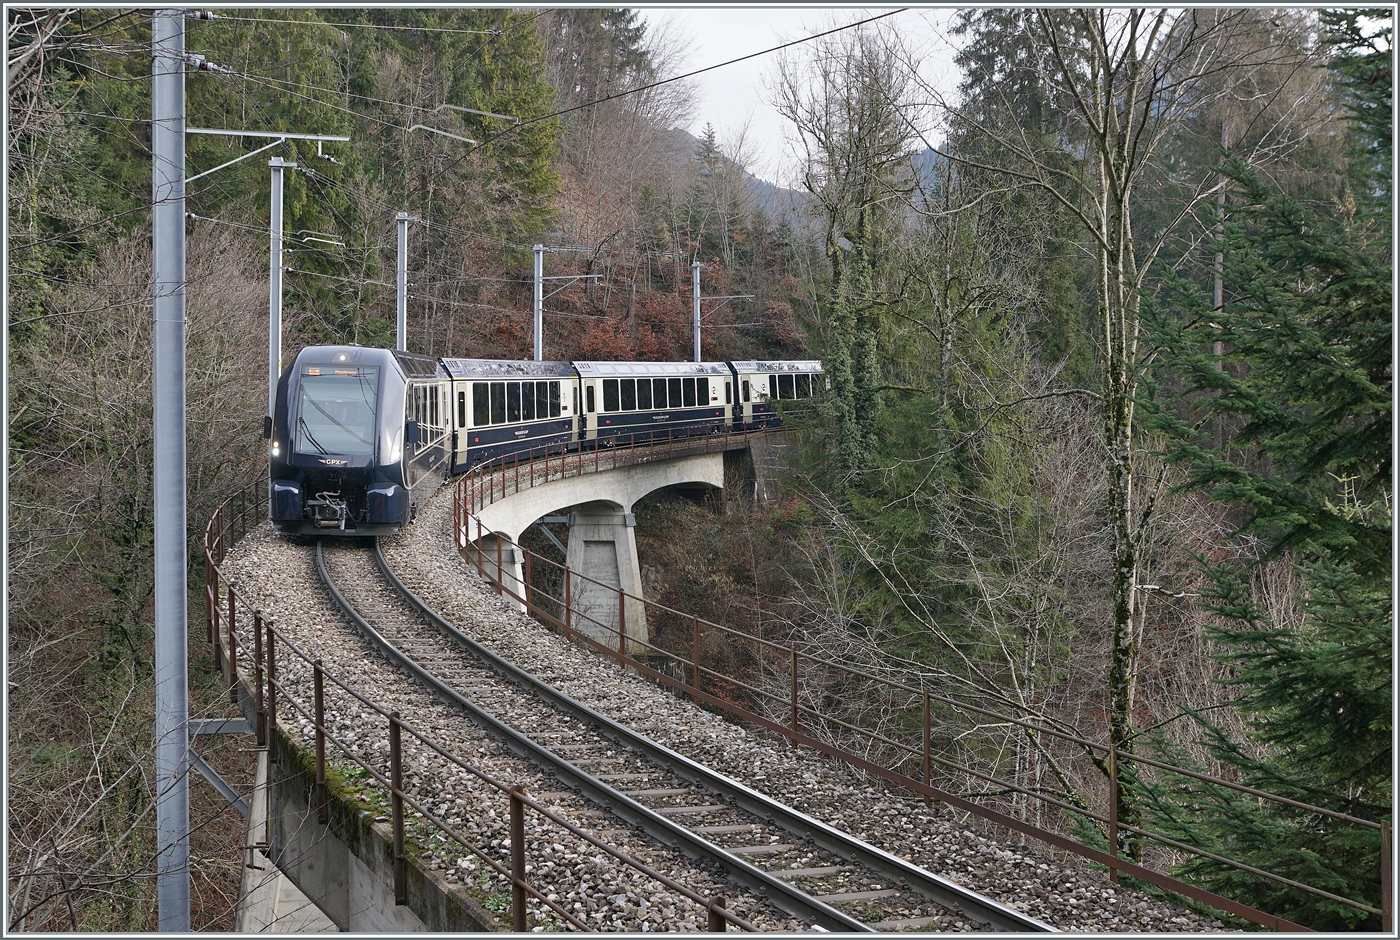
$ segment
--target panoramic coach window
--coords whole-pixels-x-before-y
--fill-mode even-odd
[[[605,379],[603,385],[604,390],[603,395],[604,402],[603,409],[606,412],[615,412],[619,410],[619,392],[617,379]]]
[[[523,384],[521,399],[521,412],[520,419],[526,421],[534,420],[535,416],[535,391],[533,382],[524,382]]]
[[[796,376],[796,383],[797,397],[803,399],[811,397],[812,393],[811,388],[811,376],[807,374],[800,374]]]
[[[792,399],[795,397],[794,390],[794,378],[792,374],[788,373],[784,373],[778,377],[779,391],[779,397],[783,399]]]
[[[621,410],[628,411],[636,410],[637,406],[636,383],[635,379],[622,379],[620,382],[620,404]]]
[[[649,410],[653,407],[652,402],[652,389],[653,385],[652,380],[646,379],[639,379],[636,384],[637,409],[642,410]]]
[[[514,423],[520,421],[521,417],[520,382],[507,382],[506,387],[506,418],[508,423]]]
[[[768,397],[771,399],[778,399],[777,379],[777,375],[769,375],[767,378],[768,390]]]
[[[697,397],[697,404],[701,406],[708,405],[710,401],[709,382],[708,378],[701,377],[696,379]]]
[[[556,418],[561,416],[560,382],[556,381],[552,381],[548,383],[548,413],[550,417]]]
[[[663,378],[651,379],[653,408],[658,409],[664,409],[668,408],[667,380]]]
[[[489,411],[489,383],[477,382],[472,384],[473,394],[473,425],[477,427],[487,426],[490,422]]]
[[[490,423],[495,424],[504,423],[506,419],[505,382],[490,382]]]
[[[695,394],[695,379],[692,377],[686,377],[682,380],[683,394],[683,404],[687,407],[693,407],[696,405]]]
[[[374,452],[374,433],[377,402],[378,368],[336,368],[329,366],[304,366],[300,377],[297,412],[293,434],[295,452],[305,454],[369,456]]]

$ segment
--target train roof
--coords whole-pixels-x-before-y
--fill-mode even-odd
[[[518,360],[445,358],[440,361],[450,377],[457,379],[482,378],[571,377],[575,374],[569,362]]]
[[[749,360],[745,361],[731,361],[734,368],[740,372],[763,373],[794,372],[805,372],[824,373],[822,365],[820,361],[813,360],[809,361],[790,360],[766,361]]]
[[[308,345],[299,350],[293,362],[301,362],[386,367],[396,363],[406,376],[435,376],[439,374],[437,360],[433,358],[389,349],[348,344],[332,345]]]
[[[726,375],[730,372],[723,362],[625,362],[603,361],[574,361],[573,365],[581,376],[590,377],[669,376]]]

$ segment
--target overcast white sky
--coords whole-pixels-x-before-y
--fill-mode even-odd
[[[682,72],[726,61],[838,26],[861,20],[898,7],[796,6],[708,6],[635,7],[650,30],[667,29],[690,41],[688,53],[677,67]],[[785,140],[792,135],[790,127],[771,106],[771,87],[777,55],[765,55],[692,78],[700,92],[695,122],[687,129],[698,136],[707,122],[713,124],[722,140],[737,133],[745,121],[749,122],[748,138],[756,158],[749,170],[761,178],[786,186],[792,182],[793,152]],[[946,29],[954,11],[946,8],[909,9],[890,18],[900,33],[923,53],[922,76],[950,95],[958,82]]]

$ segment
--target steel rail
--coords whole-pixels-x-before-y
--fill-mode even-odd
[[[374,645],[439,695],[446,703],[463,709],[474,722],[507,745],[511,750],[568,783],[627,822],[641,827],[649,836],[688,855],[719,865],[733,881],[761,895],[786,912],[830,931],[853,932],[873,932],[873,928],[800,891],[780,879],[740,859],[651,810],[484,711],[397,648],[362,617],[329,577],[319,541],[317,548],[317,571],[336,603]],[[427,618],[436,626],[446,626],[450,636],[477,652],[500,672],[514,670],[430,612]],[[426,612],[427,608],[391,575],[392,582],[416,608]],[[375,554],[383,567],[382,556],[375,538]]]
[[[375,558],[386,578],[420,614],[507,679],[530,688],[560,710],[596,726],[621,746],[638,752],[672,772],[791,833],[810,840],[838,856],[857,862],[893,879],[904,881],[914,890],[936,902],[1003,932],[1058,932],[1056,928],[919,867],[796,810],[688,758],[629,729],[563,693],[472,640],[427,606],[390,570],[376,538]],[[619,807],[635,807],[660,822],[668,836],[679,832],[686,839],[712,848],[746,870],[762,875],[764,886],[780,886],[785,895],[797,894],[812,904],[827,907],[772,876],[736,858],[631,800],[606,784],[568,765],[572,774],[592,780],[594,786]],[[538,748],[555,760],[562,760],[531,741],[530,748]],[[863,925],[849,929],[871,930]]]

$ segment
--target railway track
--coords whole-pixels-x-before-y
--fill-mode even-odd
[[[373,645],[518,754],[656,841],[723,869],[730,880],[791,915],[822,929],[851,932],[934,928],[951,911],[994,931],[1051,931],[1055,928],[909,863],[721,775],[618,724],[500,658],[450,625],[415,597],[391,571],[378,547],[337,540],[330,547],[317,546],[317,570],[333,600]]]

